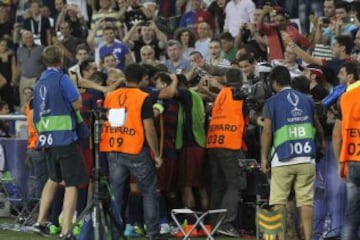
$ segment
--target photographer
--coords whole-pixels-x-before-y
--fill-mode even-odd
[[[238,60],[238,66],[240,69],[244,78],[244,82],[242,86],[242,94],[246,96],[247,102],[247,106],[250,112],[250,124],[247,132],[245,138],[246,143],[248,146],[249,150],[247,153],[247,157],[252,158],[259,159],[260,155],[258,150],[260,147],[260,138],[259,140],[260,132],[259,126],[263,125],[260,117],[261,113],[261,110],[266,99],[272,95],[272,90],[271,86],[266,77],[267,73],[262,70],[251,55],[245,54],[247,55],[241,55]]]
[[[252,100],[256,105],[250,108],[257,111],[261,110],[262,104],[266,98],[272,96],[272,90],[270,85],[266,79],[267,74],[269,73],[270,67],[262,65],[258,65],[254,59],[251,55],[245,54],[247,55],[242,55],[238,58],[237,65],[240,69],[242,73],[244,80],[243,88],[245,93],[248,97],[248,100]]]

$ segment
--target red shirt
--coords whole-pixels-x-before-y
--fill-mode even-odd
[[[269,50],[268,55],[268,61],[270,62],[271,60],[278,59],[283,59],[284,57],[283,50],[282,50],[280,41],[282,41],[283,40],[279,39],[279,34],[281,34],[281,31],[277,31],[277,26],[276,26],[272,24],[271,24],[264,23],[260,24],[258,28],[260,32],[266,34],[268,39],[267,40]],[[308,39],[298,32],[298,31],[294,26],[290,25],[288,25],[286,29],[286,31],[290,36],[293,41],[303,48],[305,48],[309,47],[311,43]],[[286,48],[286,46],[284,43],[284,48]]]

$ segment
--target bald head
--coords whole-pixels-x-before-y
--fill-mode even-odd
[[[143,63],[154,62],[155,60],[155,53],[154,49],[150,46],[148,45],[143,46],[140,50],[141,62]]]
[[[204,22],[203,22],[199,24],[197,30],[198,34],[200,39],[209,37],[209,33],[210,27],[208,23]]]
[[[25,30],[24,32],[23,30],[22,36],[22,40],[23,44],[27,47],[32,47],[34,45],[34,41],[32,32]]]

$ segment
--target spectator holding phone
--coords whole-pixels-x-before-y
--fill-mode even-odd
[[[354,19],[350,14],[350,9],[351,11],[350,5],[348,2],[342,1],[335,5],[335,12],[336,22],[335,22],[331,25],[323,30],[323,35],[324,35],[330,40],[330,44],[333,44],[335,41],[335,37],[341,35],[351,35],[357,28],[357,26],[353,24],[354,20]],[[323,22],[324,24],[324,19]]]
[[[154,21],[148,21],[144,22],[138,22],[132,26],[130,30],[123,39],[123,42],[128,44],[133,51],[134,51],[136,63],[141,61],[141,56],[140,51],[143,46],[147,45],[153,48],[155,52],[155,56],[158,61],[161,53],[164,48],[167,41],[167,36],[162,32],[158,28]]]
[[[129,1],[123,0],[119,0],[118,3],[120,10],[119,12],[120,20],[124,22],[128,30],[132,28],[135,23],[140,22],[147,22],[147,21],[152,19],[152,13],[144,5],[140,4],[139,0],[127,0]]]

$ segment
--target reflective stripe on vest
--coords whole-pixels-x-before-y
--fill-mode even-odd
[[[315,134],[315,130],[313,125],[314,105],[313,101],[307,96],[297,91],[290,89],[284,89],[279,92],[267,100],[267,104],[271,120],[272,120],[273,141],[273,145],[280,162],[288,161],[296,157],[315,157],[316,151],[316,147],[314,139]]]
[[[300,124],[293,124],[285,125],[277,130],[274,134],[274,146],[277,147],[287,141],[302,140],[309,139],[313,139],[315,134],[315,130],[312,124],[310,123],[302,123]]]
[[[42,75],[34,87],[33,112],[33,117],[35,126],[39,134],[37,144],[37,149],[59,146],[66,146],[72,143],[78,139],[75,129],[76,125],[76,121],[74,111],[71,103],[64,96],[66,90],[62,88],[60,82],[62,78],[69,78],[61,72],[52,69],[48,69],[42,73]]]

